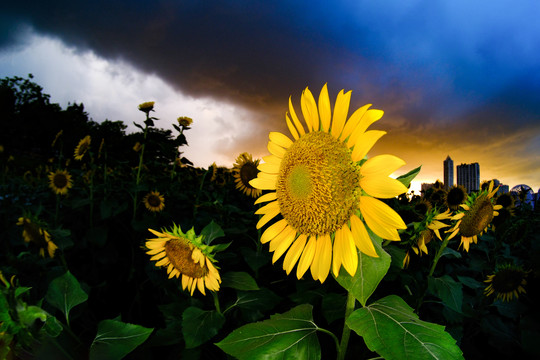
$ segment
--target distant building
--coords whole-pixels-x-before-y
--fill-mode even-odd
[[[454,184],[454,166],[453,161],[448,155],[445,161],[444,159],[443,165],[444,179],[444,186],[445,190],[449,190]]]
[[[462,164],[457,166],[457,184],[464,186],[467,190],[469,194],[474,191],[478,191],[480,187],[480,169],[478,163],[473,163],[471,164]]]
[[[432,183],[421,183],[421,192],[424,192],[428,190],[434,186],[434,184]]]
[[[501,184],[497,193],[499,195],[506,193],[509,193],[510,189],[509,191],[509,185],[507,185]]]

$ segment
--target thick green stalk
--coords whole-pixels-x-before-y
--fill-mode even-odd
[[[337,357],[338,360],[343,360],[345,357],[347,349],[350,336],[351,329],[347,326],[346,321],[347,319],[354,310],[356,302],[355,298],[351,292],[348,292],[344,322],[343,330],[339,350]]]
[[[143,159],[146,142],[148,127],[149,113],[146,114],[147,118],[147,121],[145,121],[145,126],[143,138],[143,143],[140,151],[138,170],[137,168],[136,182],[136,186],[135,191],[133,197],[133,218],[132,216],[133,221],[135,220],[137,207],[138,203],[137,204],[140,179],[141,169],[143,165]]]
[[[437,264],[443,252],[447,246],[449,242],[450,238],[450,234],[447,234],[441,246],[436,254],[434,259],[428,276],[432,276],[435,270]]]

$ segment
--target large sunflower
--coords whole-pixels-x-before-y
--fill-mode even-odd
[[[179,278],[181,274],[182,288],[189,290],[192,296],[196,287],[205,296],[205,288],[212,291],[219,291],[221,280],[219,273],[215,266],[212,251],[213,247],[203,244],[201,235],[197,237],[192,229],[185,234],[182,232],[181,228],[175,225],[172,230],[160,232],[151,229],[147,229],[158,237],[147,240],[146,245],[148,249],[147,254],[153,256],[149,259],[156,262],[155,267],[167,267],[167,272],[169,275],[169,279],[175,276]]]
[[[68,190],[72,187],[73,183],[71,177],[71,176],[67,170],[56,170],[55,172],[51,172],[48,176],[49,180],[49,186],[56,194],[63,195],[67,194]]]
[[[458,220],[454,226],[446,232],[451,232],[450,239],[459,233],[461,236],[461,241],[460,245],[468,252],[471,243],[477,243],[477,237],[483,234],[484,231],[487,230],[494,217],[498,215],[497,210],[501,209],[502,205],[493,205],[493,196],[498,191],[498,187],[493,190],[493,182],[489,182],[489,188],[469,195],[463,204],[459,205],[463,210],[452,217],[452,220]]]
[[[144,196],[143,201],[144,204],[147,209],[152,212],[161,212],[164,208],[165,207],[164,202],[164,196],[159,193],[160,192],[155,191],[151,191]]]
[[[520,293],[526,293],[524,286],[527,284],[526,278],[527,272],[520,267],[512,264],[505,264],[498,267],[494,274],[488,275],[486,280],[484,282],[489,284],[484,291],[485,296],[495,295],[497,299],[501,299],[507,302],[512,301],[514,297],[518,299]]]
[[[58,246],[52,241],[49,233],[42,227],[36,223],[32,222],[30,218],[24,217],[20,217],[16,225],[23,226],[23,238],[26,243],[33,242],[39,246],[39,252],[42,257],[46,256],[45,255],[45,248],[52,259]]]
[[[88,135],[81,139],[80,141],[76,147],[74,151],[74,156],[75,160],[82,160],[84,155],[88,150],[90,146],[91,142],[91,137]]]
[[[364,161],[365,156],[378,139],[387,132],[375,130],[365,131],[371,124],[382,117],[384,111],[371,109],[366,105],[358,109],[347,119],[351,94],[342,90],[338,95],[332,112],[326,83],[322,88],[317,104],[310,90],[306,87],[301,97],[301,106],[306,128],[299,120],[289,97],[289,111],[284,118],[294,140],[279,132],[270,132],[268,148],[271,154],[263,158],[264,163],[260,164],[258,177],[249,183],[255,188],[272,191],[256,199],[256,203],[270,202],[255,212],[263,215],[256,226],[260,228],[279,215],[278,221],[269,226],[260,238],[262,243],[270,242],[270,251],[274,252],[273,263],[287,251],[282,268],[289,274],[298,261],[297,277],[301,278],[309,267],[314,279],[324,283],[331,268],[336,277],[342,265],[351,276],[356,273],[358,262],[357,249],[372,257],[378,256],[365,225],[380,237],[390,240],[400,240],[397,230],[407,228],[400,216],[386,204],[376,198],[392,198],[407,191],[404,184],[388,176],[406,163],[393,155],[379,155]]]
[[[236,187],[245,194],[252,197],[257,197],[261,195],[262,191],[253,187],[249,182],[251,180],[256,178],[259,171],[257,168],[259,164],[260,160],[258,159],[254,161],[251,154],[244,152],[238,156],[234,165],[233,166],[233,175],[235,179]]]

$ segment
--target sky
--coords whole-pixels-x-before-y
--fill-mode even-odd
[[[269,153],[266,148],[269,131],[288,132],[284,120],[290,95],[298,113],[300,94],[308,86],[316,97],[326,82],[333,102],[341,89],[352,90],[350,112],[367,103],[385,112],[384,117],[370,128],[387,131],[367,156],[389,153],[402,158],[407,163],[395,176],[422,165],[422,170],[412,187],[417,190],[421,183],[443,179],[443,160],[450,156],[455,164],[479,162],[481,181],[496,178],[511,187],[526,183],[536,192],[540,187],[540,24],[540,2],[535,0],[423,1],[281,1],[103,1],[81,2],[60,0],[52,3],[30,0],[0,4],[0,77],[34,75],[34,79],[54,101],[64,107],[69,103],[81,103],[94,121],[121,120],[134,132],[133,122],[144,120],[136,105],[154,100],[158,127],[171,129],[178,116],[190,116],[195,122],[186,135],[189,145],[182,154],[202,168],[214,163],[231,168],[239,153],[248,152],[259,158]]]

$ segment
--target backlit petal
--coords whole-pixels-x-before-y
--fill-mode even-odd
[[[390,207],[381,201],[367,196],[362,196],[360,200],[360,210],[366,221],[366,223],[371,230],[384,239],[393,240],[400,240],[399,236],[397,233],[396,229],[406,229],[406,225],[398,214]]]
[[[341,250],[342,254],[341,256],[344,267],[351,276],[355,276],[358,264],[358,255],[352,234],[347,224],[345,224],[342,229],[342,237],[343,241]]]
[[[291,246],[286,255],[283,264],[283,268],[286,272],[288,276],[289,275],[302,253],[306,244],[307,239],[307,235],[301,233]]]
[[[300,279],[310,267],[312,263],[316,249],[316,245],[317,241],[315,236],[311,236],[304,249],[300,258],[297,269],[297,278]]]
[[[285,154],[287,150],[271,141],[269,141],[267,147],[270,153],[282,159]]]
[[[289,97],[289,110],[290,116],[294,124],[298,131],[300,136],[304,135],[305,133],[304,127],[303,126],[299,120],[292,104],[291,97]]]
[[[288,148],[289,147],[293,144],[292,140],[285,135],[279,132],[270,132],[269,135],[269,139],[274,143],[284,148]]]
[[[276,188],[276,181],[274,180],[265,179],[260,177],[250,180],[249,184],[253,187],[257,189],[264,190],[275,190]]]
[[[301,106],[303,115],[308,126],[308,130],[313,131],[319,131],[319,117],[316,103],[313,95],[310,90],[306,87],[302,94],[301,99]]]
[[[340,137],[340,140],[343,141],[347,139],[357,127],[359,125],[360,121],[369,107],[371,106],[371,104],[367,104],[353,112],[353,113],[346,123]],[[365,131],[362,131],[357,134],[363,133]]]
[[[352,215],[350,220],[351,222],[351,228],[352,234],[356,247],[363,253],[369,256],[374,257],[379,257],[376,251],[372,241],[366,229],[364,224],[356,215]]]
[[[352,91],[348,91],[346,94],[342,89],[337,96],[336,103],[334,109],[332,127],[331,133],[334,137],[334,138],[338,139],[344,127],[346,118],[347,118]]]
[[[351,157],[353,161],[358,161],[362,160],[373,146],[382,136],[386,134],[386,131],[375,130],[370,130],[361,135],[355,145],[352,153]]]
[[[360,179],[360,186],[365,192],[374,197],[381,198],[393,198],[399,195],[407,192],[407,187],[397,180],[392,178],[386,177],[371,176],[367,176]]]
[[[327,87],[327,83],[323,87],[319,96],[318,103],[319,113],[322,129],[323,132],[328,132],[330,128],[331,118],[331,106]]]
[[[335,277],[339,277],[339,271],[341,267],[342,261],[342,250],[341,252],[342,244],[343,240],[342,231],[343,230],[340,229],[336,230],[334,239],[332,255],[333,256],[332,263],[332,271]]]
[[[362,176],[368,177],[371,176],[388,176],[401,167],[406,164],[403,160],[395,156],[387,154],[383,154],[385,155],[380,155],[369,158],[362,166],[360,171]]]
[[[297,130],[290,119],[287,113],[285,116],[287,126],[290,132],[294,139],[297,140],[299,139],[299,135]]]
[[[254,203],[255,204],[257,204],[265,202],[272,201],[277,199],[277,193],[275,192],[269,192],[259,197]]]
[[[260,163],[257,168],[258,168],[259,171],[268,173],[273,174],[277,174],[279,173],[280,165],[278,165],[271,163]],[[241,178],[239,178],[237,179],[241,182],[242,181]]]

